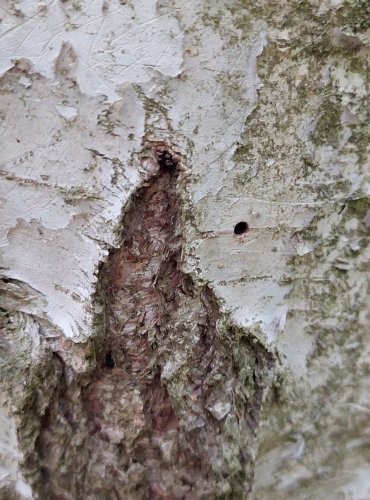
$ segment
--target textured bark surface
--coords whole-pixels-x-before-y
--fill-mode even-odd
[[[1,334],[0,339],[0,499],[60,498],[214,498],[362,500],[370,498],[369,431],[369,272],[370,14],[368,0],[188,0],[68,0],[64,1],[10,0],[0,7],[0,249]]]
[[[121,248],[112,253],[99,273],[105,292],[107,328],[97,353],[97,369],[88,377],[84,374],[76,375],[69,363],[62,362],[59,382],[42,419],[40,433],[36,441],[37,467],[41,472],[36,490],[39,498],[123,498],[170,498],[187,499],[205,497],[240,497],[249,487],[252,476],[251,457],[247,451],[252,445],[261,408],[264,379],[272,368],[272,357],[261,345],[237,338],[244,334],[225,324],[222,335],[216,329],[222,318],[215,297],[208,287],[195,285],[192,279],[181,271],[181,257],[183,244],[181,206],[177,192],[180,167],[175,156],[163,147],[156,147],[158,169],[138,191],[124,217]]]

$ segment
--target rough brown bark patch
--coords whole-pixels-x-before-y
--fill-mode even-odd
[[[224,325],[213,292],[205,286],[199,286],[181,271],[181,208],[177,192],[179,165],[170,151],[161,148],[156,150],[158,169],[146,185],[139,190],[124,218],[121,248],[111,254],[101,271],[101,281],[106,292],[107,329],[98,360],[98,367],[92,377],[77,376],[63,361],[60,383],[44,416],[36,445],[41,478],[37,488],[39,498],[62,499],[143,499],[242,498],[247,490],[252,473],[249,451],[262,402],[263,376],[271,366],[271,356],[258,344],[253,343],[244,331]]]

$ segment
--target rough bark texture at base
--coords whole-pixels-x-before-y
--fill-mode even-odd
[[[246,338],[241,349],[233,350],[243,333],[221,324],[221,315],[211,289],[197,285],[181,271],[181,209],[177,195],[178,163],[169,150],[157,150],[158,170],[138,192],[125,216],[121,248],[111,254],[101,271],[101,279],[105,289],[107,322],[106,337],[97,359],[98,367],[89,379],[86,375],[76,376],[63,361],[60,381],[42,420],[40,433],[36,445],[41,475],[37,488],[39,498],[62,499],[121,499],[134,498],[183,499],[219,497],[242,498],[251,480],[251,458],[248,453],[259,417],[263,388],[262,375],[273,366],[271,358],[262,347]]]

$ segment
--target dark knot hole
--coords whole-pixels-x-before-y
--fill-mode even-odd
[[[112,356],[111,352],[108,352],[105,357],[104,366],[105,367],[111,369],[113,369],[115,365],[114,360]]]
[[[248,222],[241,221],[236,224],[234,228],[234,234],[237,235],[245,234],[248,231],[249,227],[247,223]]]

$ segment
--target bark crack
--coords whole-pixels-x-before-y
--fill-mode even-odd
[[[70,367],[63,367],[59,384],[43,419],[36,447],[41,478],[36,488],[39,498],[72,499],[145,499],[244,498],[253,473],[250,452],[262,402],[263,376],[272,368],[272,358],[261,345],[253,343],[242,330],[229,326],[223,319],[212,291],[208,287],[199,285],[181,271],[182,234],[181,207],[178,194],[179,160],[166,145],[155,145],[157,170],[137,193],[124,217],[121,247],[112,253],[99,274],[106,297],[106,335],[97,358],[98,367],[91,376],[74,374]]]

